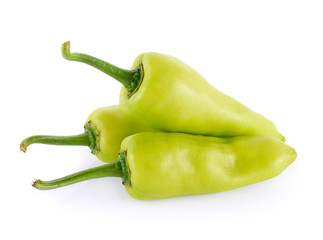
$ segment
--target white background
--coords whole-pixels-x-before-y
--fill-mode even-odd
[[[304,239],[322,239],[323,198],[322,193],[323,146],[322,135],[323,26],[322,1],[249,1],[94,1],[2,1],[0,5],[1,41],[0,47],[1,111],[1,193],[0,216],[2,221],[0,239],[202,239],[291,239],[297,237]],[[90,54],[124,68],[129,68],[137,54],[153,51],[176,56],[196,69],[218,89],[230,95],[249,107],[274,121],[278,128],[287,137],[287,143],[296,149],[299,158],[279,176],[264,182],[222,193],[154,201],[140,201],[132,199],[125,191],[120,179],[108,178],[93,180],[51,191],[39,191],[29,186],[34,177],[49,180],[101,164],[86,147],[69,147],[32,145],[25,155],[19,151],[19,142],[29,135],[42,134],[70,135],[81,133],[88,114],[97,107],[118,104],[120,84],[99,71],[84,64],[66,61],[61,57],[60,48],[62,43],[69,40],[72,44],[71,50]]]

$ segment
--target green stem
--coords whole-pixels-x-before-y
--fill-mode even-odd
[[[114,162],[97,167],[89,169],[76,173],[54,180],[50,181],[44,181],[37,179],[32,183],[32,186],[38,189],[43,190],[48,190],[58,188],[76,183],[92,179],[104,177],[122,177],[124,185],[130,185],[130,172],[127,164],[126,157],[126,153],[122,151],[118,160]]]
[[[29,137],[25,139],[21,142],[20,147],[21,151],[25,152],[26,151],[28,146],[35,143],[47,144],[58,145],[76,145],[89,146],[90,144],[89,135],[86,131],[85,133],[77,135],[71,136],[59,136],[41,135],[37,135]]]
[[[120,161],[119,160],[112,163],[101,166],[94,168],[89,169],[76,173],[51,181],[43,181],[38,179],[33,182],[32,186],[40,190],[48,190],[58,188],[76,183],[92,179],[104,177],[122,177],[123,175],[120,163]]]
[[[142,76],[142,67],[140,66],[133,70],[128,70],[122,69],[102,60],[86,54],[78,53],[70,53],[70,42],[65,42],[62,46],[62,54],[65,59],[72,61],[76,61],[85,63],[98,69],[119,81],[127,90],[130,96],[136,91],[139,86],[141,82]]]

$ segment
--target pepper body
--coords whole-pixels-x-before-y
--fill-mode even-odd
[[[128,193],[134,198],[145,200],[158,199],[190,195],[213,193],[229,190],[265,180],[279,175],[286,167],[296,159],[296,153],[293,148],[272,137],[262,136],[248,136],[228,138],[220,138],[199,136],[177,133],[152,133],[146,132],[127,137],[122,143],[121,147],[121,151],[126,153],[126,162],[129,175],[129,181],[125,186]]]
[[[130,96],[125,87],[122,87],[120,97],[120,108],[124,113],[137,119],[156,129],[172,132],[179,132],[203,135],[226,137],[249,135],[272,136],[280,140],[286,140],[277,130],[272,121],[253,111],[229,96],[217,90],[211,85],[196,71],[176,58],[169,56],[156,53],[146,53],[138,56],[133,65],[132,69],[142,66],[143,70],[141,84],[134,93]]]
[[[118,158],[118,154],[120,150],[120,146],[122,141],[128,136],[141,132],[150,131],[158,131],[132,118],[127,116],[120,111],[119,106],[115,106],[103,107],[95,110],[90,114],[85,125],[85,128],[90,125],[91,129],[95,136],[92,140],[96,147],[92,147],[92,153],[96,155],[101,161],[106,162],[113,162]]]

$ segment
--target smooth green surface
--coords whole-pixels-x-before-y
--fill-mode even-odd
[[[272,121],[253,111],[229,96],[217,90],[211,85],[196,71],[176,58],[171,56],[154,53],[146,53],[138,56],[133,65],[132,69],[135,69],[138,65],[142,65],[144,70],[142,82],[138,90],[129,99],[127,90],[123,87],[120,96],[120,108],[124,113],[137,119],[156,129],[172,132],[176,132],[223,137],[227,137],[249,135],[272,136],[280,140],[285,141],[285,139],[277,130]]]
[[[130,174],[130,185],[125,186],[129,194],[136,199],[158,199],[182,196],[213,193],[229,190],[262,181],[277,176],[290,164],[296,159],[296,154],[295,150],[276,138],[265,136],[247,136],[228,138],[220,138],[192,135],[177,133],[151,133],[147,132],[134,135],[127,138],[122,143],[121,150],[127,152],[127,162]]]
[[[96,145],[99,146],[98,150],[95,154],[101,161],[106,162],[112,162],[118,159],[118,155],[120,150],[120,146],[123,139],[127,137],[136,133],[148,131],[158,131],[132,118],[127,116],[120,111],[119,106],[110,106],[108,107],[104,107],[97,109],[90,114],[87,120],[89,122],[96,128],[99,134],[96,140]]]

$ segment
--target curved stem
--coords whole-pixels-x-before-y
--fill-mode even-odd
[[[117,161],[94,168],[89,169],[76,173],[51,181],[44,181],[37,179],[32,183],[32,186],[40,190],[48,190],[58,188],[76,183],[92,179],[104,177],[123,177],[123,173],[120,162],[118,159]]]
[[[71,136],[59,136],[41,135],[37,135],[29,137],[25,139],[21,142],[20,147],[21,151],[25,152],[26,151],[28,146],[35,143],[47,144],[56,145],[74,145],[89,146],[90,144],[89,135],[87,132],[82,134]]]
[[[133,70],[128,70],[122,69],[102,60],[86,54],[78,53],[70,53],[70,42],[65,42],[62,46],[62,54],[65,59],[72,61],[76,61],[85,63],[98,69],[119,81],[127,90],[130,96],[136,91],[140,84],[142,76],[142,70],[141,66]]]
[[[54,180],[50,181],[44,181],[37,179],[33,181],[32,186],[38,189],[43,190],[48,190],[58,188],[76,183],[92,179],[104,177],[121,177],[124,185],[131,185],[130,176],[130,171],[127,164],[126,153],[122,151],[118,160],[114,162],[97,167],[89,169],[76,173]]]

